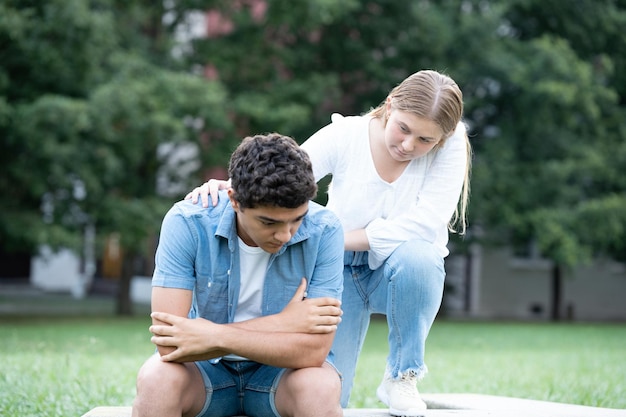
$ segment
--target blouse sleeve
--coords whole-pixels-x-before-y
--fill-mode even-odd
[[[438,152],[429,168],[422,188],[418,193],[416,201],[399,215],[395,217],[386,219],[378,218],[371,221],[365,229],[370,246],[369,257],[369,264],[372,269],[378,268],[401,243],[418,238],[434,243],[442,233],[448,234],[447,226],[454,213],[458,203],[465,175],[468,155],[465,124],[460,123],[455,132]]]
[[[327,175],[334,173],[334,169],[339,158],[339,147],[340,141],[336,140],[342,136],[342,121],[345,117],[335,112],[331,117],[332,123],[322,128],[315,133],[300,146],[307,152],[312,162],[314,176],[316,181],[318,181]]]

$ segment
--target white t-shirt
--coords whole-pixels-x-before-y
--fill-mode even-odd
[[[368,260],[370,268],[375,269],[403,242],[418,238],[431,242],[437,247],[442,257],[448,256],[448,231],[447,226],[459,201],[467,163],[466,130],[464,123],[459,123],[454,133],[438,151],[432,151],[420,158],[411,161],[398,179],[391,184],[379,177],[373,162],[369,141],[369,128],[370,116],[356,116],[344,117],[332,115],[333,122],[318,131],[302,145],[311,158],[315,179],[319,180],[330,173],[334,177],[329,187],[327,207],[338,216],[345,231],[365,228],[370,247]]]
[[[246,244],[238,237],[239,245],[240,269],[240,289],[238,302],[234,318],[234,322],[240,322],[261,316],[263,291],[263,287],[270,254],[259,247],[251,247]]]
[[[244,243],[238,236],[240,265],[240,288],[238,302],[234,317],[234,322],[240,322],[261,316],[263,291],[263,287],[270,254],[259,247],[251,247]],[[234,354],[230,354],[222,357],[227,360],[236,361],[247,360],[247,358]]]

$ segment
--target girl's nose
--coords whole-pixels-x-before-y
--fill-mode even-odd
[[[414,143],[412,138],[408,138],[402,141],[402,148],[404,152],[409,153],[413,151],[414,149]]]

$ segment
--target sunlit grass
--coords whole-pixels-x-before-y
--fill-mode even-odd
[[[3,359],[0,375],[0,416],[79,416],[97,405],[130,405],[135,394],[134,385],[136,373],[142,363],[154,350],[147,331],[149,320],[145,317],[129,319],[100,319],[96,318],[76,319],[57,319],[31,321],[21,320],[14,324],[3,322],[0,326],[4,342],[0,347],[0,355]]]
[[[626,326],[621,324],[485,323],[463,322],[454,323],[441,320],[436,322],[427,341],[426,361],[430,371],[418,386],[422,393],[473,393],[509,396],[612,408],[626,408]],[[381,321],[372,324],[357,369],[357,378],[350,405],[357,407],[381,407],[375,396],[375,390],[383,374],[387,352],[387,325]]]
[[[430,372],[419,386],[421,393],[474,393],[511,396],[614,408],[626,408],[626,325],[498,323],[453,322],[437,320],[428,340],[426,357]],[[142,363],[154,351],[148,334],[149,317],[145,314],[132,318],[122,319],[109,316],[59,317],[53,315],[24,317],[0,316],[0,332],[3,342],[0,346],[0,416],[38,417],[79,416],[99,405],[130,405],[135,395],[135,376]],[[376,319],[372,324],[357,370],[357,378],[350,406],[372,408],[382,407],[374,395],[383,373],[387,351],[386,323]]]

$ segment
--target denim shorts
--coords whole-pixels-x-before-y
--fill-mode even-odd
[[[237,361],[221,360],[215,364],[210,361],[200,361],[196,363],[204,381],[206,392],[206,401],[198,417],[226,417],[237,416],[260,417],[280,417],[275,405],[275,394],[281,377],[286,369],[264,365],[251,361]]]

